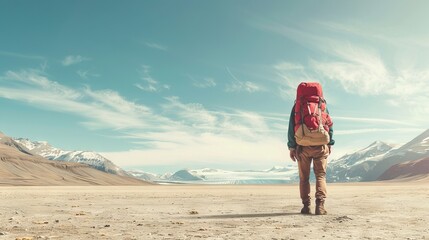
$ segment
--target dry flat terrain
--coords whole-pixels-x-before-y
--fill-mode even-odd
[[[191,186],[187,185],[165,186],[156,185],[119,187],[94,186],[30,187],[0,187],[0,239],[71,239],[429,239],[429,183],[425,181],[402,183],[398,182],[388,183],[332,184],[328,186],[329,198],[326,205],[329,215],[323,216],[305,216],[298,214],[301,206],[298,197],[298,185],[228,186]]]

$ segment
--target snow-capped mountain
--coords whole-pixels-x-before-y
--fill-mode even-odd
[[[105,172],[119,175],[124,176],[129,176],[128,173],[117,166],[112,162],[99,154],[94,152],[84,151],[67,151],[51,146],[48,142],[42,141],[32,141],[28,139],[22,138],[15,138],[14,141],[16,142],[33,154],[39,155],[47,159],[52,160],[81,163],[86,164],[92,167]]]
[[[394,165],[405,162],[420,159],[425,157],[429,157],[429,129],[424,132],[409,142],[398,148],[394,148],[382,142],[375,142],[368,147],[350,155],[346,155],[337,160],[334,160],[328,164],[328,174],[327,172],[328,181],[333,182],[364,181],[375,181],[388,169]]]
[[[286,167],[278,166],[274,166],[270,169],[264,171],[269,172],[289,172],[291,170],[295,171],[298,168],[292,167]]]
[[[194,175],[202,178],[205,183],[238,184],[270,184],[289,183],[294,182],[298,173],[297,167],[298,166],[294,165],[289,167],[280,167],[276,166],[268,170],[256,171],[258,170],[234,171],[225,170],[219,169],[214,170],[212,169],[208,170],[208,169],[191,170],[190,172]]]
[[[169,181],[170,177],[174,174],[170,173],[158,174],[146,172],[142,170],[135,169],[133,170],[128,170],[127,173],[132,176],[146,181],[153,182],[164,182]]]
[[[33,155],[34,154],[30,153],[29,149],[15,141],[14,139],[7,136],[4,133],[0,132],[0,144],[5,144],[3,145],[9,146],[16,149],[21,152],[29,155]]]
[[[407,162],[412,165],[411,161],[429,157],[429,129],[409,142],[401,146],[393,146],[378,140],[367,147],[351,154],[347,154],[340,158],[328,162],[327,177],[328,182],[374,181],[379,179],[382,174],[391,167],[396,164]],[[147,173],[140,171],[132,171],[129,173],[138,178],[160,183],[182,183],[205,184],[268,184],[295,183],[299,182],[297,165],[292,165],[287,167],[277,166],[264,170],[239,170],[234,171],[228,170],[208,168],[189,170],[181,170],[173,174],[160,175]],[[314,176],[312,173],[309,180],[314,181]]]
[[[340,158],[335,160],[333,160],[328,163],[327,178],[328,182],[340,182],[361,181],[364,172],[370,169],[390,151],[394,148],[386,143],[380,141],[376,141],[367,147],[356,152],[351,154],[347,154]]]
[[[180,170],[176,172],[173,175],[168,178],[168,180],[173,181],[181,182],[182,181],[200,181],[204,179],[202,178],[195,174],[195,175],[188,170]]]
[[[135,177],[146,181],[155,182],[161,179],[167,179],[165,178],[164,178],[160,175],[155,174],[151,173],[149,173],[139,170],[130,170],[132,171],[127,171],[127,173]]]
[[[146,185],[147,182],[128,176],[120,176],[106,173],[95,169],[87,165],[77,163],[54,161],[49,160],[31,152],[28,148],[22,145],[8,136],[0,132],[0,185],[5,186],[44,186],[89,185]]]
[[[419,159],[426,157],[429,157],[429,129],[424,132],[409,142],[405,144],[399,148],[391,150],[375,165],[373,169],[366,174],[363,179],[367,181],[373,181],[378,179],[387,169],[396,164]]]
[[[129,171],[129,173],[138,178],[160,183],[181,183],[204,184],[276,184],[296,182],[298,173],[296,164],[295,166],[283,167],[279,167],[277,166],[267,170],[238,170],[234,171],[228,170],[207,168],[191,170],[180,170],[172,174],[157,175],[140,171]]]
[[[424,132],[409,142],[400,147],[397,151],[400,152],[409,151],[421,154],[426,154],[429,150],[429,129]]]

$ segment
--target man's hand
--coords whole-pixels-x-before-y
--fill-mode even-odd
[[[329,154],[331,154],[331,145],[328,145]]]
[[[295,162],[297,159],[297,153],[296,149],[291,148],[289,149],[290,153],[290,158]]]

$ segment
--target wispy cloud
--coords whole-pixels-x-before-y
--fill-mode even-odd
[[[141,146],[131,150],[118,152],[102,153],[120,165],[135,166],[153,165],[155,161],[159,165],[178,164],[182,165],[187,164],[203,163],[207,165],[219,163],[220,160],[232,164],[245,164],[249,167],[258,167],[282,163],[288,154],[285,145],[285,139],[289,114],[268,113],[264,114],[236,109],[230,109],[226,111],[219,111],[207,108],[199,103],[185,103],[178,97],[167,97],[160,107],[151,107],[128,100],[115,91],[107,89],[103,90],[96,90],[86,87],[81,89],[69,87],[49,79],[44,73],[38,70],[24,70],[22,71],[9,71],[0,77],[0,97],[27,103],[48,110],[76,115],[82,118],[82,124],[89,129],[115,129],[119,136]],[[336,135],[360,134],[364,132],[394,131],[390,129],[357,129],[337,130]],[[342,117],[339,121],[373,121],[375,119]],[[392,126],[401,126],[400,122],[379,119],[379,122],[388,123]],[[399,131],[411,130],[415,128],[394,128]]]
[[[83,79],[88,79],[88,71],[80,70],[79,70],[76,72],[79,76],[80,77]]]
[[[163,89],[167,90],[171,88],[171,86],[166,84],[161,84],[151,76],[151,67],[147,65],[142,65],[141,69],[139,70],[141,77],[142,83],[138,83],[134,84],[134,86],[144,91],[149,92],[157,92]]]
[[[274,77],[273,80],[279,84],[279,88],[280,96],[288,100],[295,99],[296,95],[296,88],[301,82],[312,81],[316,80],[308,74],[304,66],[299,64],[288,62],[283,61],[278,63],[273,66],[273,69],[278,77],[277,80]]]
[[[8,71],[5,75],[0,78],[2,84],[0,96],[6,98],[33,104],[39,107],[55,111],[75,114],[83,117],[86,119],[84,123],[88,126],[93,126],[99,128],[111,128],[115,129],[134,128],[141,128],[149,124],[147,122],[163,122],[164,118],[158,118],[149,112],[148,108],[126,100],[116,92],[108,90],[103,90],[95,91],[88,88],[80,90],[67,87],[57,82],[49,80],[42,72],[35,70],[26,70],[18,72]]]
[[[389,85],[391,80],[391,75],[389,72],[380,56],[375,52],[371,50],[354,46],[350,44],[338,44],[333,52],[333,53],[338,59],[338,61],[311,61],[311,65],[314,67],[315,71],[320,73],[325,77],[339,82],[347,92],[356,93],[360,95],[378,95],[384,93],[386,85]]]
[[[208,134],[203,134],[195,141],[190,143],[186,142],[179,147],[173,147],[167,143],[161,144],[159,148],[154,148],[146,150],[132,150],[120,152],[106,152],[102,154],[110,159],[116,160],[116,163],[123,166],[149,166],[154,164],[159,165],[171,166],[178,165],[188,167],[199,165],[210,166],[224,164],[230,166],[242,166],[246,168],[256,169],[265,168],[273,164],[277,165],[286,163],[287,150],[284,146],[283,142],[276,139],[265,137],[256,142],[252,142],[220,135]],[[176,134],[172,133],[170,136],[178,139],[182,139],[186,140],[181,133]],[[150,159],[153,161],[142,161],[142,159]],[[127,158],[127,162],[120,161]]]
[[[198,80],[196,80],[193,76],[189,75],[189,77],[192,81],[193,86],[197,87],[198,88],[208,88],[215,87],[217,85],[216,81],[212,78],[205,78]]]
[[[0,55],[9,57],[20,58],[32,60],[45,60],[46,58],[42,56],[35,55],[31,55],[19,53],[13,52],[4,51],[0,51]]]
[[[89,110],[88,116],[95,117],[102,120],[101,122],[107,121],[120,128],[133,127],[140,128],[146,126],[152,127],[151,123],[147,125],[140,118],[152,119],[147,114],[155,116],[155,122],[160,123],[174,123],[192,128],[205,127],[211,127],[217,131],[227,133],[234,129],[224,128],[227,126],[239,126],[255,133],[268,131],[268,122],[277,122],[283,124],[288,121],[289,115],[287,114],[268,113],[264,114],[239,110],[233,110],[229,112],[207,110],[202,104],[196,103],[182,103],[178,97],[166,97],[166,103],[162,104],[163,112],[171,117],[156,115],[151,108],[143,105],[128,101],[116,92],[111,90],[101,90],[95,91],[87,87],[83,89],[79,90],[67,87],[49,79],[41,72],[36,70],[26,70],[17,72],[9,71],[3,76],[0,79],[4,85],[10,85],[2,88],[2,97],[18,100],[32,102],[39,102],[43,106],[63,111],[86,115]],[[408,125],[413,126],[413,124],[389,119],[382,119],[359,117],[349,117],[335,116],[335,120],[344,121],[371,122],[384,123],[394,125]],[[135,120],[119,121],[122,122],[139,122],[142,124],[128,124],[121,126],[111,119],[103,117],[98,118],[93,112],[99,112],[101,111],[110,111],[124,118],[130,118]],[[64,105],[73,106],[65,108]],[[117,116],[113,119],[120,119]],[[39,94],[29,94],[31,93],[41,93]],[[16,83],[10,83],[11,80]],[[9,81],[7,84],[3,81]],[[87,111],[81,111],[86,108]]]
[[[88,70],[80,70],[76,71],[76,72],[80,78],[84,79],[85,80],[86,80],[92,77],[100,77],[100,74],[92,73]]]
[[[146,42],[144,43],[147,47],[160,50],[165,51],[169,50],[168,49],[168,47],[157,43],[150,42]]]
[[[90,60],[89,58],[78,55],[68,55],[70,56],[66,56],[62,61],[62,65],[67,66],[68,66],[80,63],[85,61],[89,61]]]
[[[49,67],[47,61],[44,61],[44,62],[40,64],[40,68],[42,72],[45,72]]]
[[[166,104],[163,104],[163,109],[168,113],[175,115],[175,118],[182,120],[192,126],[195,127],[213,126],[216,124],[217,120],[216,116],[206,110],[201,104],[195,103],[185,104],[180,101],[178,97],[169,97],[165,99],[168,101]]]
[[[385,56],[378,48],[368,44],[369,38],[373,41],[378,41],[382,45],[386,40],[378,35],[364,33],[364,30],[359,30],[340,24],[326,23],[321,35],[320,24],[313,28],[307,26],[305,31],[296,29],[275,23],[257,25],[259,28],[273,32],[295,41],[305,47],[317,52],[324,57],[313,57],[304,63],[282,62],[276,64],[272,67],[279,77],[279,88],[282,95],[290,99],[294,96],[293,91],[300,81],[331,81],[339,83],[347,93],[363,96],[384,96],[385,103],[404,108],[413,115],[413,119],[421,119],[421,113],[429,114],[429,107],[418,103],[429,101],[429,95],[425,93],[429,86],[429,71],[427,67],[420,67],[412,61],[418,60],[409,57],[409,62],[400,61],[393,65],[390,56]],[[401,53],[396,46],[401,43],[390,44],[391,51],[400,59]],[[418,51],[419,47],[409,44],[406,49],[414,48]],[[360,35],[360,38],[353,38],[348,35]]]
[[[227,72],[233,80],[230,84],[227,84],[225,91],[228,92],[245,92],[252,93],[256,92],[263,91],[263,88],[257,84],[253,82],[249,81],[242,81],[237,78],[230,70],[227,66],[226,70]]]
[[[376,118],[356,117],[349,117],[337,116],[333,116],[333,120],[337,120],[351,122],[370,123],[384,124],[395,125],[402,125],[413,126],[417,126],[416,124],[411,122],[407,122],[390,119]]]
[[[275,127],[270,129],[268,125],[272,123],[284,123],[284,119],[266,115],[262,115],[258,113],[245,111],[234,109],[229,112],[208,110],[202,104],[196,103],[182,103],[178,97],[166,97],[167,103],[162,104],[163,112],[172,118],[185,123],[193,129],[204,132],[204,131],[212,133],[228,135],[233,135],[237,137],[256,140],[258,135],[270,132],[274,133],[275,136],[281,137],[281,131]]]
[[[200,103],[184,103],[177,97],[168,97],[161,108],[153,108],[127,100],[116,91],[108,90],[94,90],[88,87],[77,89],[65,86],[48,78],[43,72],[36,70],[25,70],[21,71],[9,71],[0,78],[0,97],[23,102],[48,110],[72,114],[83,118],[82,124],[89,129],[115,129],[119,135],[143,146],[141,149],[107,154],[119,163],[128,156],[127,165],[148,165],[157,162],[161,164],[185,162],[189,163],[201,161],[219,161],[218,157],[222,156],[222,161],[238,162],[252,160],[263,155],[275,164],[284,156],[280,149],[275,149],[282,144],[281,131],[268,127],[267,121],[279,122],[277,118],[270,116],[266,117],[257,113],[238,110],[227,112],[208,110]],[[266,162],[255,162],[256,165],[265,166]],[[262,150],[266,153],[255,153]],[[259,150],[254,149],[259,146]]]
[[[361,134],[376,133],[387,132],[404,133],[415,132],[420,133],[427,129],[421,128],[365,128],[361,129],[355,129],[341,130],[337,130],[334,135],[356,135]]]
[[[342,34],[347,34],[359,37],[365,40],[371,40],[379,42],[390,45],[394,47],[407,48],[411,47],[412,48],[416,47],[429,48],[429,36],[421,35],[410,34],[398,35],[394,30],[394,34],[389,30],[383,32],[383,29],[379,27],[370,27],[359,24],[357,22],[353,23],[342,23],[330,21],[318,21],[313,23],[320,26],[330,31],[335,32]]]

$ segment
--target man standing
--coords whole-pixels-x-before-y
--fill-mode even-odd
[[[328,213],[323,206],[327,195],[326,186],[326,178],[327,158],[331,152],[331,147],[335,142],[332,138],[333,134],[332,121],[329,114],[323,94],[321,85],[318,83],[308,83],[302,82],[297,89],[297,96],[295,104],[292,109],[289,122],[288,137],[288,144],[291,159],[298,162],[300,182],[300,196],[304,205],[300,212],[303,214],[311,214],[310,205],[311,205],[310,188],[309,180],[311,163],[313,162],[313,169],[316,179],[316,192],[315,194],[316,202],[315,215],[324,215]]]

